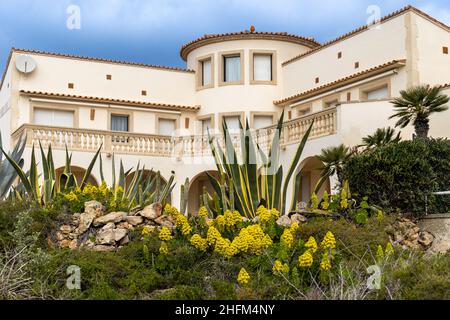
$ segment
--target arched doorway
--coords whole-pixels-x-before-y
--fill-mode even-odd
[[[70,169],[72,173],[75,177],[78,185],[80,185],[87,171],[83,168],[75,166],[71,166]],[[60,179],[61,175],[64,173],[65,167],[61,167],[61,168],[56,169],[56,185],[58,186]],[[88,177],[87,183],[92,185],[94,186],[98,186],[99,184],[98,182],[92,174],[90,174],[89,179]]]
[[[298,202],[310,203],[309,202],[316,186],[320,179],[321,173],[321,168],[323,164],[317,157],[309,157],[302,162],[300,166],[300,170],[296,178],[300,183],[299,189],[297,190],[298,194]],[[331,190],[329,177],[322,185],[317,195],[320,200],[323,196],[323,194],[326,190],[329,194]]]
[[[141,183],[145,183],[146,182],[148,178],[152,179],[156,177],[157,173],[151,170],[144,170],[143,175],[143,177]],[[133,171],[135,172],[132,172],[127,176],[125,181],[126,185],[130,185],[137,171]],[[161,175],[160,176],[160,189],[163,190],[167,184],[167,180]],[[150,192],[154,192],[156,189],[156,182],[155,182],[152,187],[150,191]],[[171,199],[172,197],[170,193],[167,198],[167,202],[171,205]]]
[[[207,172],[212,176],[217,179],[219,179],[219,173],[216,171],[207,171],[200,173],[191,180],[189,189],[188,200],[188,212],[195,215],[200,207],[200,198],[203,194],[204,186],[208,193],[212,195],[215,191],[212,186],[210,182],[206,173]]]

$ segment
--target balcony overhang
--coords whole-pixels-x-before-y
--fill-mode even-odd
[[[195,106],[181,105],[162,103],[137,101],[116,99],[96,97],[89,96],[71,95],[66,94],[54,93],[35,91],[31,91],[21,90],[20,95],[36,98],[54,99],[68,101],[72,102],[87,103],[91,103],[106,104],[110,105],[132,107],[146,109],[166,110],[175,111],[195,112],[199,111],[201,107],[197,105]]]
[[[332,90],[338,89],[343,87],[381,74],[404,66],[406,65],[406,59],[402,59],[400,60],[394,60],[386,63],[351,75],[312,89],[308,90],[286,98],[281,100],[274,101],[275,105],[284,107],[285,106],[295,103],[323,94]]]

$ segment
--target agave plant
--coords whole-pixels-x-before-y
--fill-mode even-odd
[[[3,152],[0,152],[0,200],[6,197],[10,191],[14,181],[16,179],[17,175],[16,171],[12,165],[8,161],[4,161],[3,156]],[[22,168],[24,164],[22,157],[26,144],[26,136],[23,140],[21,136],[18,142],[13,149],[11,153],[9,153],[9,157],[17,163],[20,168]],[[0,149],[3,151],[2,137],[0,132]]]
[[[57,176],[54,164],[52,149],[50,145],[46,156],[41,144],[39,144],[40,148],[43,177],[41,184],[39,180],[38,166],[35,153],[35,148],[33,145],[31,154],[30,167],[28,172],[23,171],[22,166],[10,156],[2,149],[2,152],[9,163],[14,169],[20,180],[21,185],[18,189],[23,189],[25,194],[31,199],[43,205],[47,204],[60,192],[64,192],[79,187],[83,188],[86,184],[101,150],[101,146],[88,167],[82,180],[79,183],[71,170],[71,163],[72,155],[68,151],[66,146],[66,161],[64,172],[62,173],[58,184],[56,184],[56,178]]]
[[[173,173],[167,183],[162,183],[162,179],[159,171],[153,176],[145,176],[145,165],[141,168],[139,163],[131,178],[131,182],[127,183],[127,178],[130,174],[133,168],[125,171],[122,159],[120,162],[119,172],[118,176],[116,175],[115,162],[115,157],[113,154],[112,159],[112,188],[114,191],[117,198],[120,193],[123,199],[127,199],[130,204],[137,204],[141,206],[156,202],[165,205],[169,197],[175,186],[173,182],[175,177]],[[100,154],[100,175],[103,183],[106,183],[103,170],[103,161]]]
[[[286,210],[286,203],[287,189],[291,178],[298,165],[303,150],[312,128],[313,122],[308,129],[299,145],[283,183],[283,167],[279,164],[280,146],[280,140],[284,115],[284,112],[280,118],[267,156],[260,146],[255,144],[251,135],[249,125],[247,120],[245,131],[240,123],[241,159],[240,165],[226,122],[223,122],[225,149],[224,151],[216,140],[209,135],[209,141],[219,174],[221,178],[217,179],[208,174],[209,179],[215,191],[214,196],[203,194],[202,202],[215,214],[219,211],[231,210],[235,209],[248,218],[256,217],[256,212],[259,206],[263,205],[270,209],[274,208],[284,214]],[[291,204],[291,210],[296,206],[295,194]],[[262,162],[262,166],[257,166],[258,155]]]

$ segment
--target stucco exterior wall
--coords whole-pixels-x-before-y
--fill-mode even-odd
[[[2,87],[0,89],[0,132],[1,132],[3,148],[6,150],[10,149],[11,120],[11,78],[12,74],[11,70],[11,66],[9,65],[6,70],[5,76]]]
[[[406,53],[405,42],[406,36],[404,14],[394,19],[385,22],[376,27],[369,29],[347,39],[338,42],[332,45],[285,65],[283,69],[283,97],[287,97],[313,88],[379,65],[394,60],[406,58]],[[338,59],[338,52],[342,52],[342,58]],[[355,62],[359,62],[359,68],[355,69]],[[317,76],[320,80],[318,84],[314,82]]]

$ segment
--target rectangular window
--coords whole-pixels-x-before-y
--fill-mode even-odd
[[[255,129],[259,129],[268,127],[273,125],[273,116],[269,115],[254,115],[253,122],[253,128]]]
[[[359,62],[355,62],[355,69],[358,69],[360,65],[359,66]]]
[[[253,58],[253,80],[258,81],[271,81],[273,80],[272,69],[272,55],[270,54],[255,54]]]
[[[209,118],[201,121],[202,123],[202,133],[203,135],[207,135],[208,133],[208,129],[212,134],[211,129],[212,131],[211,125],[212,123],[211,118]]]
[[[449,48],[445,46],[443,48],[443,52],[444,54],[448,54],[449,52]]]
[[[387,85],[380,88],[372,90],[366,92],[367,98],[367,100],[376,100],[385,99],[389,98],[388,87]]]
[[[114,131],[128,132],[129,130],[129,117],[126,115],[111,115],[111,130]]]
[[[171,136],[175,134],[176,126],[176,120],[172,119],[166,119],[160,118],[158,121],[158,125],[159,129],[158,134],[160,135],[167,136]]]
[[[212,81],[211,77],[212,73],[211,72],[212,66],[211,59],[209,59],[201,62],[202,72],[202,77],[201,82],[202,86],[207,86],[211,85]]]
[[[233,55],[231,56],[225,56],[223,57],[224,67],[224,77],[223,81],[226,82],[240,82],[241,80],[241,60],[240,55]]]
[[[301,117],[305,116],[311,113],[311,108],[309,105],[308,107],[304,107],[299,109],[298,112],[298,116]]]
[[[74,127],[74,112],[72,111],[57,110],[47,109],[42,109],[34,109],[34,124],[40,125],[60,127]]]
[[[228,129],[229,129],[230,132],[235,132],[241,129],[240,128],[239,122],[240,124],[240,116],[236,115],[237,116],[225,116],[224,119]]]
[[[74,84],[72,83],[68,83],[68,88],[70,89],[74,89]]]

